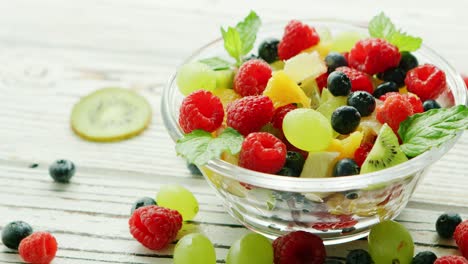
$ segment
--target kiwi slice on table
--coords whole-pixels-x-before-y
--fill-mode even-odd
[[[408,160],[406,156],[401,150],[399,144],[398,138],[390,127],[385,123],[380,130],[376,140],[373,147],[369,153],[362,166],[360,173],[362,174],[376,171],[391,167],[399,164]]]
[[[148,125],[151,119],[151,108],[147,100],[133,91],[121,88],[104,88],[94,92],[83,98],[73,107],[71,118],[71,126],[74,132],[83,138],[93,141],[105,142],[110,141],[115,141],[132,137],[142,132]]]

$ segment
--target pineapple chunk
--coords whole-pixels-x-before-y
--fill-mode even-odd
[[[301,104],[301,106],[306,108],[310,108],[310,98],[308,98],[302,89],[297,85],[295,81],[290,78],[284,71],[277,71],[272,74],[272,76],[268,82],[263,94],[271,99],[273,103],[275,108],[277,108],[288,104],[295,103]]]

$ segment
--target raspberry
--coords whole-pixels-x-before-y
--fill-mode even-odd
[[[372,81],[368,75],[355,69],[350,68],[345,66],[341,67],[339,67],[335,70],[345,73],[351,81],[351,87],[352,85],[351,91],[365,91],[371,94],[374,92],[374,89]]]
[[[234,90],[242,96],[259,95],[263,92],[272,74],[271,66],[262,60],[257,59],[253,59],[248,61],[241,65],[239,69],[234,78],[233,87],[234,85]]]
[[[327,81],[329,74],[330,73],[326,72],[320,75],[316,78],[316,82],[320,92],[324,89],[323,88],[327,86]]]
[[[367,157],[368,154],[371,150],[373,146],[374,145],[368,142],[364,142],[366,143],[361,144],[356,150],[354,154],[354,159],[358,166],[361,167]]]
[[[19,253],[25,262],[31,263],[44,264],[50,263],[54,258],[56,254],[57,250],[57,243],[55,237],[49,233],[45,232],[36,232],[22,240],[19,246]]]
[[[397,47],[382,39],[371,38],[358,41],[349,53],[348,64],[353,68],[371,75],[383,72],[388,69],[393,67],[397,67],[401,58],[401,54],[399,52]]]
[[[462,254],[465,258],[468,258],[468,220],[466,220],[458,224],[458,225],[455,229],[453,236],[454,239],[460,250]]]
[[[468,259],[467,261],[464,257],[458,256],[444,256],[439,258],[433,263],[436,264],[468,264]]]
[[[402,99],[405,100],[410,103],[413,113],[413,114],[418,113],[420,113],[424,112],[424,109],[422,101],[414,94],[410,93],[405,94],[401,94],[398,92],[390,92],[381,96],[380,99],[381,101],[385,101],[388,97],[396,95],[398,96],[402,96]]]
[[[376,117],[379,122],[383,124],[386,123],[391,127],[396,134],[399,128],[400,123],[413,114],[412,104],[407,100],[400,94],[396,93],[391,96],[387,96],[384,103],[376,108]]]
[[[293,20],[286,25],[283,37],[278,46],[278,55],[280,60],[286,60],[298,54],[302,51],[315,45],[320,42],[320,37],[314,28],[300,22],[301,21]]]
[[[273,174],[279,171],[284,165],[286,161],[286,152],[287,154],[286,146],[283,142],[271,134],[266,132],[255,132],[248,135],[243,142],[239,156],[239,166],[256,171]]]
[[[138,208],[132,215],[129,220],[129,224],[130,232],[134,238],[146,247],[153,250],[158,250],[165,247],[175,239],[178,232],[182,226],[182,216],[177,211],[155,205],[151,205]]]
[[[326,254],[325,248],[322,239],[314,234],[303,231],[296,231],[280,237],[273,241],[274,255],[274,264],[300,264],[304,263],[311,264],[321,264],[325,262]]]
[[[296,109],[298,107],[293,104],[287,104],[289,105],[285,105],[274,110],[274,113],[272,119],[272,123],[273,127],[279,129],[282,133],[282,128],[283,120],[286,114],[292,110]]]
[[[208,132],[212,132],[221,126],[224,116],[224,110],[220,99],[212,94],[211,92],[204,90],[198,90],[185,97],[180,107],[179,124],[185,133],[189,133],[196,129],[201,129]]]
[[[430,64],[425,64],[417,67],[409,71],[406,76],[405,80],[405,84],[409,92],[416,94],[423,102],[429,99],[436,99],[439,95],[443,93],[446,88],[446,76],[444,72],[439,69],[435,66]]]
[[[247,96],[230,103],[227,107],[227,125],[235,129],[239,132],[245,136],[252,132],[256,132],[260,130],[264,125],[271,121],[273,114],[274,109],[272,101],[266,96],[260,95],[258,96]]]

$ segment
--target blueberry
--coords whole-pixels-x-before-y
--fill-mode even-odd
[[[280,171],[276,173],[278,175],[294,177],[299,177],[300,173],[296,173],[298,172],[296,171],[291,168],[284,166],[286,167],[283,167]]]
[[[271,63],[277,60],[278,60],[278,51],[277,47],[279,43],[279,39],[270,38],[265,40],[260,44],[258,51],[259,57],[265,61],[269,63]]]
[[[390,92],[398,92],[399,90],[395,82],[385,82],[377,86],[377,87],[374,91],[373,96],[378,99],[383,95]]]
[[[328,76],[327,81],[327,86],[330,92],[335,96],[346,96],[350,93],[351,89],[351,82],[349,78],[346,74],[342,72],[334,71]]]
[[[49,172],[50,176],[54,179],[54,181],[61,183],[68,183],[75,173],[75,166],[72,161],[66,160],[57,160],[49,166]]]
[[[336,70],[336,68],[343,66],[348,66],[347,60],[346,59],[342,54],[335,52],[330,52],[324,59],[328,69],[328,73],[330,73]]]
[[[433,264],[437,258],[437,257],[433,252],[429,251],[422,251],[424,252],[420,252],[415,256],[414,257],[411,263],[412,264]]]
[[[20,245],[21,240],[25,238],[33,233],[33,231],[32,227],[28,224],[22,221],[13,221],[15,222],[11,222],[4,227],[2,233],[2,241],[4,245],[11,249],[18,249],[19,243]]]
[[[153,199],[149,197],[143,197],[139,199],[133,204],[133,205],[131,209],[131,215],[137,209],[141,207],[153,205],[157,205],[156,201]]]
[[[433,109],[441,108],[441,106],[434,100],[429,99],[429,100],[424,101],[423,105],[424,111],[427,111]]]
[[[340,160],[335,164],[333,172],[333,176],[344,176],[355,175],[359,174],[360,169],[359,168],[359,167],[353,159],[347,158],[345,158]]]
[[[361,249],[357,249],[355,250],[351,250],[348,254],[346,258],[346,264],[369,264],[373,263],[372,259],[370,255],[366,250]]]
[[[332,114],[331,119],[331,125],[335,131],[341,134],[348,134],[354,131],[358,126],[360,122],[361,116],[358,110],[351,106],[341,106],[336,109]]]
[[[418,64],[419,64],[417,59],[415,56],[408,52],[402,52],[401,55],[401,59],[398,67],[402,69],[406,72],[418,66]]]
[[[298,152],[292,151],[288,151],[286,157],[285,167],[287,167],[293,170],[294,170],[299,176],[302,171],[305,161],[304,157]]]
[[[187,163],[187,167],[192,175],[197,175],[201,176],[202,174],[198,167],[194,164],[190,163]]]
[[[375,110],[376,104],[375,98],[369,93],[364,91],[357,91],[350,94],[347,99],[347,104],[357,109],[360,113],[361,117],[368,116]]]
[[[404,79],[405,81],[406,74],[405,70],[397,67],[395,68],[391,68],[382,73],[378,74],[378,78],[384,81],[389,82],[394,82],[397,86],[398,87],[403,87],[405,84]]]
[[[436,225],[436,230],[440,237],[445,238],[452,238],[454,232],[457,225],[461,223],[463,221],[462,220],[459,214],[451,213],[445,213],[441,215],[437,218]]]

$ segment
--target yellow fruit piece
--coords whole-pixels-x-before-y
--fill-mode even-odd
[[[273,71],[277,71],[285,69],[284,68],[285,62],[281,60],[277,60],[279,61],[276,61],[270,64],[270,68],[271,67]]]
[[[226,108],[229,103],[241,98],[241,96],[236,92],[232,89],[222,88],[218,88],[214,90],[213,93],[215,96],[219,97],[223,105],[224,109],[226,109]]]
[[[265,91],[264,89],[263,95],[268,96],[273,102],[275,108],[277,108],[289,104],[293,103],[297,103],[306,108],[310,108],[310,98],[308,98],[302,89],[288,76],[282,71],[274,72],[267,85]]]
[[[403,94],[407,94],[408,92],[407,88],[408,87],[404,86],[400,88],[399,89],[399,93]]]
[[[353,158],[354,154],[354,153],[361,143],[363,138],[363,133],[359,131],[356,131],[352,133],[347,137],[341,140],[337,139],[333,139],[330,145],[326,151],[335,152],[339,152],[340,154],[338,158],[338,159],[349,158]]]
[[[342,143],[341,140],[337,139],[332,139],[332,140],[329,146],[326,151],[329,152],[336,152],[340,153],[340,158],[342,151],[343,153],[344,148]]]
[[[317,51],[321,58],[323,59],[330,53],[333,42],[331,41],[320,41],[318,44],[303,51],[305,53],[310,53],[316,51]]]
[[[225,151],[225,152],[222,153],[221,158],[223,160],[229,163],[234,165],[238,165],[239,157],[238,153],[237,155],[230,154],[230,153]]]
[[[302,82],[306,79],[311,78],[315,79],[316,78],[327,71],[327,67],[324,61],[316,51],[311,53],[301,53],[285,61],[284,69],[284,73],[290,77],[294,82],[298,83]]]

